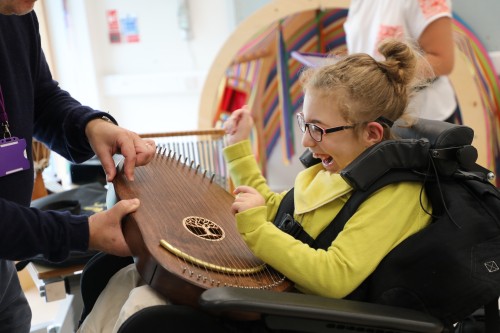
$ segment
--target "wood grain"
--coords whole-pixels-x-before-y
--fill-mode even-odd
[[[233,196],[211,180],[212,176],[178,156],[159,151],[148,165],[136,168],[135,181],[129,182],[124,175],[120,163],[118,174],[114,181],[114,187],[118,199],[140,198],[141,202],[140,208],[125,219],[123,227],[125,237],[133,253],[138,270],[147,283],[174,303],[197,306],[199,294],[206,289],[219,286],[230,286],[284,291],[291,288],[291,282],[256,258],[248,248],[237,231],[234,217],[230,211]],[[162,239],[183,253],[199,260],[202,264],[190,262],[167,250],[159,244]],[[205,263],[219,267],[226,267],[229,271],[218,271],[206,266]],[[194,221],[200,224],[189,225]],[[248,273],[252,270],[258,270],[254,273]]]

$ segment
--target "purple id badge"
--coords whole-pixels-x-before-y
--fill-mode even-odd
[[[0,139],[0,177],[2,177],[19,171],[26,170],[30,168],[30,164],[27,156],[26,147],[26,143],[25,139],[19,139],[16,137],[8,137],[10,138]]]

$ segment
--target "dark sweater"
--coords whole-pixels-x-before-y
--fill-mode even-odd
[[[82,162],[93,156],[93,152],[85,136],[84,129],[89,120],[107,115],[82,105],[59,87],[57,82],[53,80],[41,48],[38,23],[35,12],[22,16],[8,16],[0,15],[0,84],[3,94],[11,135],[25,140],[28,145],[27,154],[30,160],[31,169],[0,177],[0,259],[18,260],[41,254],[54,261],[60,261],[66,258],[70,250],[87,250],[89,234],[87,217],[55,212],[43,212],[29,207],[32,194],[34,175],[31,153],[31,143],[33,137],[43,142],[51,149],[73,162]],[[7,307],[12,304],[19,293],[17,278],[8,263],[0,263],[0,326],[4,326],[2,321]]]

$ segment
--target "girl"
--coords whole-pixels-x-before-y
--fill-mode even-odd
[[[430,221],[430,217],[422,208],[419,200],[421,184],[407,182],[389,185],[379,191],[362,204],[327,250],[316,250],[276,228],[272,223],[285,193],[273,193],[269,188],[257,165],[247,138],[252,125],[251,115],[245,108],[234,112],[226,124],[230,145],[224,152],[235,187],[236,198],[231,208],[236,215],[238,229],[247,244],[257,256],[292,280],[299,291],[335,298],[344,298],[352,292],[372,273],[383,258],[404,239],[426,226]],[[303,132],[302,143],[321,163],[307,169],[298,174],[294,187],[295,219],[312,238],[316,237],[332,220],[350,196],[352,189],[338,173],[367,148],[391,137],[391,124],[405,115],[417,69],[417,55],[408,44],[389,40],[378,49],[386,60],[379,62],[364,54],[351,55],[335,64],[305,71],[302,76],[304,91],[303,111],[297,115],[298,126]],[[424,197],[424,207],[429,205]]]

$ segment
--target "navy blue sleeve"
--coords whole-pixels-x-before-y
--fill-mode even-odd
[[[0,198],[0,210],[2,213],[2,218],[12,223],[0,223],[0,233],[2,241],[0,248],[0,258],[12,260],[19,260],[31,257],[38,254],[42,254],[48,259],[55,262],[64,260],[68,255],[70,250],[84,251],[88,249],[89,231],[87,216],[73,216],[66,212],[60,212],[42,211],[34,208],[24,207]]]

